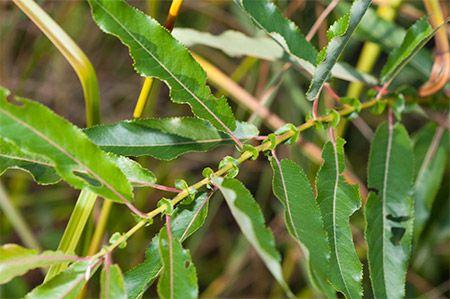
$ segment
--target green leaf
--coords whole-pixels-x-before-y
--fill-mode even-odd
[[[360,112],[362,107],[361,108],[361,103],[357,98],[349,97],[341,97],[339,100],[340,103],[348,105],[356,109],[354,110],[358,113]]]
[[[4,138],[0,137],[0,176],[9,168],[17,168],[26,171],[32,176],[34,180],[40,184],[54,184],[60,181],[61,177],[57,174],[51,161],[43,156],[22,151],[16,144]]]
[[[272,157],[271,164],[274,173],[273,182],[273,191],[276,196],[282,203],[285,209],[285,218],[286,226],[292,237],[298,241],[309,260],[309,265],[320,289],[326,294],[328,298],[335,297],[335,293],[329,284],[327,280],[329,269],[330,250],[328,244],[328,238],[322,222],[322,218],[319,207],[316,201],[309,181],[302,169],[294,162],[286,159],[279,162]]]
[[[172,33],[174,37],[184,44],[189,47],[197,45],[203,45],[221,50],[226,54],[232,57],[236,57],[249,56],[271,61],[282,61],[289,62],[306,70],[312,74],[314,70],[314,66],[309,62],[292,55],[287,55],[283,48],[274,40],[264,37],[253,37],[247,36],[238,31],[228,30],[219,35],[213,35],[207,32],[202,32],[188,28],[175,28]],[[334,77],[349,81],[357,82],[361,82],[367,85],[378,85],[378,79],[367,73],[358,70],[346,63],[338,63],[331,69],[331,73]],[[317,57],[317,51],[315,50]]]
[[[242,183],[235,179],[231,178],[213,177],[212,181],[221,191],[230,209],[232,214],[244,235],[254,248],[276,280],[280,283],[286,293],[289,297],[293,297],[292,293],[289,288],[282,275],[280,263],[280,257],[275,247],[274,239],[270,230],[266,228],[264,219],[260,208],[247,188]]]
[[[78,259],[76,256],[65,254],[62,252],[46,251],[39,255],[36,250],[27,249],[15,244],[6,244],[0,247],[0,285],[8,282],[16,276],[20,276],[33,269],[40,267],[48,267],[48,266],[61,264],[66,262],[75,261]]]
[[[121,271],[118,265],[108,265],[103,268],[101,272],[100,285],[101,289],[100,294],[100,299],[106,299],[110,298],[114,299],[127,298],[127,294],[126,294],[123,276]]]
[[[0,87],[0,135],[13,141],[20,149],[44,156],[53,161],[60,176],[75,188],[80,189],[87,189],[99,195],[117,202],[128,203],[133,200],[132,188],[126,177],[114,163],[110,156],[90,141],[88,137],[79,129],[64,119],[56,115],[46,107],[36,102],[16,97],[21,106],[17,106],[7,102],[6,97],[10,91]],[[82,169],[85,173],[76,172],[77,169]]]
[[[100,265],[100,260],[90,265],[88,261],[80,261],[73,264],[65,270],[50,280],[40,285],[27,294],[25,298],[30,299],[66,298],[76,298],[79,293],[86,282],[86,276],[92,277]]]
[[[145,261],[125,273],[125,284],[128,295],[128,298],[140,298],[142,295],[153,282],[158,277],[162,270],[162,266],[159,254],[159,233],[152,240],[146,251]],[[171,219],[171,225],[173,237],[184,241],[193,233],[204,224],[207,215],[208,209],[207,193],[202,193],[196,194],[196,199],[191,203],[187,205],[178,205],[172,214]]]
[[[427,23],[428,15],[419,20],[408,29],[400,47],[391,52],[386,63],[381,71],[380,80],[383,84],[391,81],[409,61],[431,38],[440,27],[440,26],[434,29]],[[449,20],[448,18],[445,22]]]
[[[365,41],[370,41],[379,45],[385,52],[389,54],[396,48],[400,47],[401,43],[405,36],[406,30],[392,22],[381,18],[377,13],[375,9],[369,8],[363,18],[360,24],[353,35]],[[416,72],[422,76],[422,79],[428,79],[432,67],[433,61],[430,52],[423,49],[412,58],[410,65]],[[341,1],[341,3],[337,6],[336,11],[343,15],[349,10],[350,6],[349,4]]]
[[[134,156],[149,155],[159,159],[168,160],[172,160],[185,153],[194,151],[201,152],[208,151],[220,145],[229,144],[234,144],[231,138],[213,128],[205,121],[194,118],[167,118],[163,119],[150,119],[127,121],[122,121],[112,125],[95,126],[84,131],[94,143],[98,145],[104,150],[108,151],[121,155]],[[243,122],[237,122],[237,127],[233,133],[239,140],[246,140],[258,135],[258,130],[253,125]]]
[[[224,97],[217,99],[212,95],[210,88],[206,86],[206,74],[184,46],[180,43],[162,26],[155,20],[136,9],[128,5],[123,1],[89,0],[92,10],[93,18],[102,30],[119,38],[130,50],[130,54],[135,62],[136,71],[146,77],[155,77],[165,82],[170,88],[170,95],[173,102],[189,104],[194,114],[198,117],[209,121],[216,129],[229,134],[236,128],[235,119],[229,105]]]
[[[352,237],[352,233],[349,224],[349,218],[354,212],[360,208],[361,202],[359,195],[359,185],[348,185],[342,175],[345,168],[344,163],[344,151],[343,146],[345,141],[339,137],[336,141],[328,142],[324,147],[322,155],[324,162],[319,171],[317,177],[317,201],[319,205],[326,230],[328,234],[329,245],[331,250],[329,281],[337,290],[341,292],[348,298],[362,298],[362,292],[361,281],[362,277],[362,266],[355,251]]]
[[[252,19],[256,26],[263,30],[270,36],[289,54],[308,62],[314,67],[317,56],[317,51],[312,44],[308,42],[295,24],[288,19],[284,18],[277,6],[269,1],[237,0],[237,2],[249,16]]]
[[[432,205],[439,189],[440,189],[446,165],[448,165],[449,147],[449,136],[448,131],[431,122],[421,130],[417,136],[414,146],[415,175],[414,192],[415,211],[414,232],[414,240],[418,239],[430,215]]]
[[[22,151],[12,142],[0,137],[1,144],[0,145],[1,152],[0,153],[0,176],[7,168],[17,168],[22,169],[30,173],[36,181],[41,184],[52,184],[56,183],[61,179],[55,169],[55,165],[51,160],[36,154],[29,154]],[[126,157],[109,154],[110,157],[119,168],[124,173],[130,183],[131,182],[134,186],[145,186],[150,185],[156,182],[156,178],[152,172],[147,169],[142,168],[140,164]],[[86,171],[76,167],[74,170],[79,175],[87,175]]]
[[[325,82],[328,78],[331,70],[336,63],[339,57],[343,51],[366,11],[371,3],[371,0],[355,0],[349,13],[338,20],[331,26],[327,33],[329,40],[328,45],[319,54],[317,60],[317,66],[308,91],[306,95],[308,100],[312,101],[317,98]]]
[[[158,293],[161,298],[198,298],[198,288],[196,271],[192,261],[188,250],[184,250],[179,240],[169,235],[166,227],[163,227],[159,235],[159,249],[161,258],[163,265],[163,269],[157,287]]]
[[[368,259],[373,291],[376,298],[402,298],[405,294],[405,279],[408,260],[410,254],[414,212],[414,204],[411,197],[413,168],[413,153],[410,140],[406,129],[400,124],[391,125],[384,123],[377,128],[370,150],[368,170],[368,187],[376,190],[370,194],[365,207],[366,229],[365,235],[368,248]]]

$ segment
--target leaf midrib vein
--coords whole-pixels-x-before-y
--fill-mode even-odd
[[[208,106],[203,103],[198,97],[179,80],[166,66],[137,39],[134,36],[125,26],[123,26],[121,22],[102,5],[96,0],[91,0],[96,2],[116,23],[137,43],[170,75],[174,80],[194,98],[209,114],[213,116],[220,125],[227,131],[230,136],[234,136],[231,130],[211,111]]]

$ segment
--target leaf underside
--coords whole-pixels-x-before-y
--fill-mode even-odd
[[[228,205],[233,216],[240,228],[242,232],[261,258],[269,270],[282,287],[288,296],[293,297],[292,293],[289,288],[282,275],[279,253],[276,250],[273,236],[270,230],[266,228],[264,218],[260,208],[247,188],[242,183],[235,179],[229,178],[214,177],[212,180],[213,184],[217,186],[223,195]]]
[[[127,298],[127,295],[125,289],[123,276],[121,271],[118,265],[112,265],[108,267],[105,266],[101,271],[100,284],[100,299],[123,299]]]

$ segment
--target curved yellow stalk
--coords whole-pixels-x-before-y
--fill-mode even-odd
[[[12,0],[40,29],[51,41],[55,47],[59,50],[71,65],[77,74],[81,82],[84,92],[86,108],[86,121],[88,127],[100,123],[99,98],[98,82],[95,71],[89,60],[83,52],[78,46],[67,34],[41,7],[31,0]]]

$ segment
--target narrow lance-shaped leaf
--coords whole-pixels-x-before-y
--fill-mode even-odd
[[[125,273],[125,285],[127,292],[129,298],[140,298],[162,271],[162,265],[159,253],[159,234],[152,239],[146,251],[145,261]],[[171,216],[171,225],[173,237],[183,241],[204,224],[208,209],[208,197],[207,193],[199,193],[194,201],[189,204],[181,204],[177,206]]]
[[[362,276],[362,266],[355,251],[352,237],[352,233],[349,224],[349,218],[354,212],[360,208],[361,204],[358,185],[350,185],[346,183],[342,174],[345,168],[344,163],[344,151],[343,146],[345,142],[342,138],[327,143],[324,147],[322,155],[324,162],[319,171],[317,177],[317,199],[328,236],[329,244],[331,251],[329,280],[334,287],[348,298],[362,298],[362,292],[361,282]]]
[[[400,26],[390,21],[384,19],[377,14],[376,9],[369,8],[366,12],[362,20],[356,30],[353,36],[365,41],[369,41],[377,44],[388,54],[400,46],[406,34],[406,30]],[[433,61],[430,52],[423,48],[412,59],[409,65],[424,79],[428,79],[432,67]],[[350,7],[349,3],[342,2],[336,7],[336,12],[342,15],[346,13]]]
[[[158,159],[169,160],[174,159],[185,153],[195,151],[205,152],[224,144],[234,144],[231,138],[215,129],[207,122],[199,119],[185,118],[146,119],[140,120],[126,121],[122,121],[112,125],[105,125],[89,128],[84,131],[94,143],[98,145],[104,150],[121,155],[133,156],[150,155]],[[243,140],[249,139],[259,134],[258,129],[253,125],[243,122],[237,122],[237,127],[233,133],[238,139]]]
[[[411,195],[413,168],[413,153],[410,140],[406,129],[400,124],[391,125],[387,123],[383,123],[378,127],[371,145],[368,170],[368,186],[377,191],[371,192],[365,207],[366,229],[365,235],[368,248],[368,259],[373,291],[376,298],[402,298],[405,294],[405,279],[408,260],[410,255],[413,224],[414,206]]]
[[[40,184],[54,184],[60,181],[61,179],[54,168],[52,161],[40,155],[25,152],[19,148],[16,144],[4,138],[0,137],[0,176],[9,168],[17,168],[25,171],[32,175],[33,179]]]
[[[121,271],[118,265],[108,265],[103,268],[101,272],[100,285],[101,289],[100,294],[100,299],[122,299],[127,298],[127,295],[125,289],[124,283],[124,279]]]
[[[319,289],[321,289],[328,298],[335,297],[335,291],[329,284],[327,280],[329,269],[330,252],[327,235],[323,225],[322,218],[319,207],[316,201],[309,181],[302,169],[294,162],[287,159],[280,161],[272,157],[271,164],[274,172],[273,183],[273,191],[276,196],[282,203],[285,208],[285,219],[286,225],[291,235],[302,245],[306,255],[309,259],[310,270]]]
[[[162,261],[163,261],[163,269],[158,284],[158,293],[161,298],[198,298],[198,288],[196,271],[192,261],[188,250],[183,249],[180,241],[169,234],[166,227],[163,227],[159,235],[159,249]]]
[[[250,17],[256,25],[268,34],[289,54],[310,64],[306,69],[310,71],[314,68],[317,56],[317,51],[312,44],[308,42],[295,24],[291,20],[284,18],[279,9],[272,2],[264,0],[259,1],[247,0],[236,0],[236,1]]]
[[[56,171],[53,161],[37,154],[30,154],[20,150],[14,143],[0,137],[0,176],[7,168],[17,168],[22,169],[28,172],[33,176],[34,180],[40,184],[53,184],[59,182],[61,178]],[[143,186],[150,185],[156,182],[156,178],[152,172],[144,168],[136,162],[123,156],[117,156],[110,153],[111,158],[131,183],[135,186]],[[87,175],[87,172],[80,167],[72,170],[80,175]]]
[[[91,263],[88,261],[80,261],[73,264],[65,270],[50,280],[38,286],[25,296],[26,299],[36,299],[59,298],[76,298],[82,289],[86,282],[86,278],[91,278],[98,268],[101,263],[101,260]]]
[[[434,123],[430,123],[420,131],[414,144],[415,177],[414,190],[415,215],[414,226],[414,240],[418,239],[430,214],[434,200],[441,185],[446,165],[448,165],[449,147],[449,134],[446,130]]]
[[[428,42],[440,27],[440,26],[434,29],[427,23],[428,15],[419,20],[408,29],[400,47],[391,52],[386,63],[381,72],[380,76],[380,80],[382,83],[386,83],[392,80],[417,52]],[[448,22],[449,18],[444,23]]]
[[[80,259],[76,256],[65,254],[62,252],[46,251],[39,255],[36,250],[27,249],[15,244],[6,244],[0,247],[0,285],[8,282],[16,276],[20,276],[33,269],[40,267],[46,267],[61,264],[67,262],[76,261]]]
[[[256,251],[263,261],[268,269],[283,288],[286,293],[289,297],[294,297],[283,277],[282,274],[279,254],[276,249],[274,239],[270,230],[266,228],[264,219],[260,208],[247,188],[242,183],[235,179],[231,178],[213,177],[212,181],[219,189],[222,193],[229,207],[232,214],[244,235]]]
[[[251,56],[266,60],[272,61],[279,60],[291,63],[313,73],[314,68],[311,63],[305,60],[299,59],[295,56],[287,55],[283,48],[275,41],[266,37],[253,37],[247,36],[240,32],[231,30],[226,31],[219,35],[213,35],[207,32],[202,32],[187,28],[175,28],[171,34],[184,44],[189,47],[197,45],[203,45],[222,50],[226,54],[233,57]],[[338,63],[332,68],[331,73],[334,77],[349,81],[357,82],[361,82],[368,85],[374,85],[378,84],[378,79],[367,73],[360,71],[346,63]]]
[[[117,202],[128,203],[133,200],[132,188],[126,177],[109,156],[93,143],[89,139],[82,131],[67,121],[53,113],[50,109],[36,102],[16,97],[21,106],[17,106],[7,102],[6,98],[9,93],[6,89],[0,87],[0,136],[10,139],[21,149],[44,156],[53,161],[60,176],[75,188],[82,189],[86,188],[99,195]],[[85,174],[76,172],[78,168],[86,172]]]
[[[317,65],[307,95],[307,99],[311,101],[315,100],[318,96],[325,82],[328,78],[331,70],[336,63],[339,57],[345,48],[353,33],[359,24],[366,11],[371,4],[371,0],[355,0],[349,13],[337,20],[327,31],[328,45],[322,49],[317,58]]]
[[[184,46],[172,37],[170,33],[155,20],[136,9],[129,6],[124,1],[90,0],[93,18],[102,30],[117,37],[130,49],[130,53],[135,62],[136,71],[146,77],[155,77],[166,82],[170,88],[171,99],[176,103],[186,103],[190,105],[194,114],[198,117],[209,121],[215,128],[231,135],[236,126],[234,117],[230,107],[224,97],[217,99],[212,95],[210,89],[206,85],[206,74]]]

